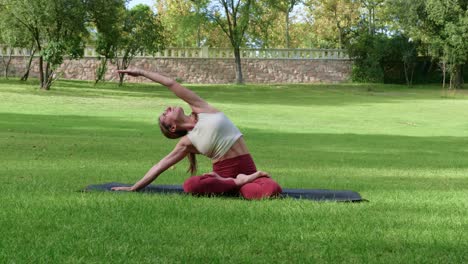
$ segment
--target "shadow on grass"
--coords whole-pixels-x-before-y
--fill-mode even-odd
[[[468,137],[415,137],[392,135],[324,134],[303,134],[271,132],[248,128],[241,128],[259,169],[273,172],[274,176],[284,188],[304,188],[349,189],[360,191],[441,190],[466,190],[468,186],[467,178],[453,171],[459,169],[468,169],[466,155],[468,151]],[[0,157],[4,162],[13,164],[0,169],[10,176],[23,176],[25,172],[32,174],[30,166],[40,166],[33,173],[36,181],[42,177],[46,183],[51,175],[78,172],[82,175],[99,175],[104,179],[115,181],[123,179],[114,175],[127,175],[124,182],[133,182],[127,177],[142,174],[156,162],[171,151],[177,141],[165,139],[160,133],[158,127],[146,123],[106,118],[65,115],[61,116],[47,115],[10,114],[0,113]],[[177,170],[166,172],[173,175],[161,182],[168,184],[180,184],[185,176],[185,164],[177,165]],[[201,174],[210,168],[208,159],[199,158]]]
[[[409,88],[405,86],[372,84],[336,84],[332,85],[320,84],[289,84],[287,85],[188,85],[189,88],[211,103],[231,103],[248,105],[255,104],[266,104],[292,106],[328,105],[335,106],[368,103],[392,103],[406,100],[429,99],[440,99],[440,94],[438,89],[432,86],[423,86],[416,88]],[[104,83],[94,86],[92,82],[82,81],[58,81],[50,92],[37,93],[36,90],[21,90],[20,87],[35,87],[28,82],[10,81],[2,80],[0,86],[16,87],[19,89],[9,89],[8,92],[22,94],[32,94],[43,96],[59,96],[93,98],[111,96],[126,96],[131,97],[177,99],[174,95],[163,86],[152,83],[130,83],[120,87],[115,83]]]
[[[345,134],[289,133],[278,133],[248,128],[243,130],[244,134],[255,147],[252,151],[256,153],[259,148],[265,157],[274,160],[280,158],[286,158],[304,166],[318,166],[324,163],[335,166],[346,164],[358,167],[379,168],[383,167],[396,168],[468,168],[468,160],[464,159],[468,151],[468,137],[450,137],[446,136],[428,137],[419,137],[395,135]]]
[[[416,168],[468,168],[468,161],[466,157],[468,150],[468,137],[417,137],[393,135],[326,134],[306,133],[285,133],[268,131],[249,128],[241,128],[252,152],[259,159],[265,160],[273,166],[291,164],[296,167],[303,167],[308,168],[326,166],[335,167],[380,168],[393,168],[397,169]],[[98,117],[66,115],[41,115],[0,113],[0,133],[7,133],[15,136],[15,141],[20,142],[22,135],[34,135],[50,137],[68,137],[70,141],[75,141],[79,144],[81,140],[92,139],[98,135],[107,145],[110,141],[116,141],[116,145],[132,144],[132,140],[140,140],[144,138],[166,142],[175,142],[166,139],[162,136],[156,123],[153,125],[141,122]],[[139,148],[137,144],[129,148]],[[101,146],[107,149],[112,146]]]
[[[87,134],[91,135],[120,136],[126,137],[137,136],[136,132],[142,133],[145,131],[154,130],[159,132],[159,128],[155,118],[154,126],[147,123],[127,120],[123,121],[117,118],[70,115],[45,115],[23,114],[0,113],[0,129],[4,131],[36,134],[53,135],[64,135],[68,136],[75,135],[83,135]]]

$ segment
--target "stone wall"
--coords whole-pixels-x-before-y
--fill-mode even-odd
[[[351,61],[346,59],[242,59],[242,69],[245,83],[315,83],[319,82],[330,83],[343,82],[349,79],[351,68]],[[152,71],[157,71],[186,83],[235,83],[235,64],[233,59],[189,58],[135,58],[132,63],[133,66]],[[61,78],[84,80],[94,80],[96,66],[99,61],[95,58],[89,57],[78,60],[66,60],[57,71]],[[10,76],[22,76],[27,58],[17,56],[12,59],[10,67]],[[115,65],[109,64],[105,80],[118,80]],[[38,60],[35,58],[30,76],[38,78]],[[143,82],[148,80],[141,78],[134,78],[128,77],[129,82]],[[3,73],[3,65],[0,65],[0,69]]]

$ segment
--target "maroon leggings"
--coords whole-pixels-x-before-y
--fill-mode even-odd
[[[283,192],[281,188],[275,181],[268,177],[260,177],[251,182],[244,185],[239,188],[235,183],[234,180],[221,180],[209,175],[207,176],[193,176],[186,180],[183,185],[184,191],[188,193],[200,195],[209,194],[234,193],[240,193],[245,199],[258,199],[265,198],[277,195]],[[251,174],[256,172],[257,170],[253,160],[250,154],[247,154],[220,161],[213,164],[213,171],[222,177],[227,178],[234,178],[239,174]]]

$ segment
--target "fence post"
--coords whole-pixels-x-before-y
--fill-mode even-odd
[[[203,58],[209,58],[209,48],[206,46],[202,46],[204,47],[201,47],[200,57]]]

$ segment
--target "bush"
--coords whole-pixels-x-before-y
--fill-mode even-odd
[[[416,44],[411,42],[405,36],[388,36],[384,34],[369,34],[364,30],[351,41],[347,48],[349,56],[354,60],[352,75],[352,80],[359,82],[387,82],[402,81],[411,84],[416,60]]]
[[[380,62],[382,58],[382,53],[380,48],[381,44],[380,41],[380,37],[376,35],[372,35],[365,32],[363,32],[351,41],[347,48],[349,55],[354,61],[352,72],[352,80],[359,82],[383,82],[383,69]]]

